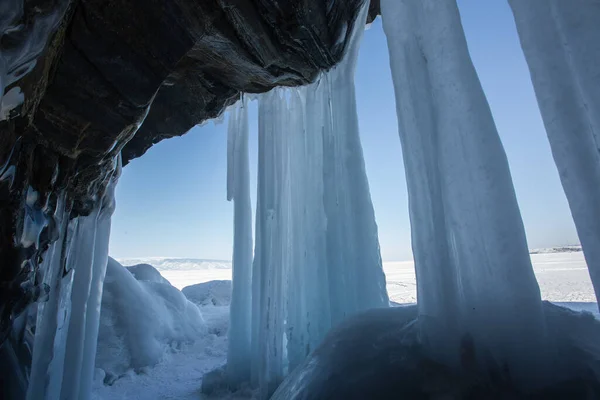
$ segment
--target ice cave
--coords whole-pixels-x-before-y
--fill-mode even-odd
[[[552,155],[581,247],[581,269],[589,280],[595,309],[583,311],[548,300],[540,288],[546,279],[533,266],[524,222],[495,111],[481,82],[465,33],[464,16],[475,4],[466,0],[209,0],[48,0],[42,1],[0,0],[0,398],[9,400],[164,399],[600,399],[600,318],[596,305],[600,287],[600,1],[596,0],[492,0],[509,12]],[[226,191],[222,197],[232,203],[233,219],[230,278],[179,287],[170,281],[155,259],[134,265],[108,256],[112,218],[119,202],[114,193],[131,162],[165,139],[194,134],[194,126],[222,121],[226,124]],[[399,305],[389,290],[363,146],[356,86],[357,62],[367,27],[380,24],[394,99],[387,104],[397,119],[393,129],[405,175],[416,300]],[[167,392],[178,385],[190,387],[189,396],[152,393],[150,380],[161,382]],[[130,391],[102,395],[129,379]],[[169,370],[174,378],[163,381],[155,377]],[[170,357],[185,358],[185,363],[167,362]],[[187,212],[210,213],[206,208]]]

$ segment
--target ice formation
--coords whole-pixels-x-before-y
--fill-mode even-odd
[[[526,238],[505,154],[486,99],[470,58],[455,0],[381,0],[381,6],[384,30],[387,37],[408,188],[413,250],[416,268],[419,317],[423,337],[435,357],[455,365],[459,362],[460,341],[470,337],[478,349],[490,352],[491,360],[498,365],[507,364],[516,378],[530,378],[534,370],[542,373],[539,365],[545,334],[540,294],[528,254]]]
[[[114,210],[114,188],[120,172],[120,158],[114,172],[100,206],[89,215],[70,220],[64,195],[60,197],[56,210],[55,220],[59,227],[59,237],[46,253],[39,272],[43,275],[42,282],[50,287],[48,300],[38,305],[30,378],[27,393],[27,400],[52,399],[85,399],[89,398],[94,369],[103,282],[107,263],[111,216]]]
[[[583,249],[597,298],[600,296],[600,199],[600,74],[597,69],[600,62],[600,7],[597,1],[587,0],[568,2],[557,0],[533,0],[527,1],[509,0],[514,16],[553,154]]]
[[[366,4],[358,16],[344,61],[311,85],[297,89],[275,89],[259,98],[259,135],[258,190],[256,218],[256,242],[252,276],[252,382],[260,388],[262,398],[272,393],[285,375],[299,364],[320,342],[333,324],[361,310],[389,305],[379,250],[377,231],[369,190],[359,136],[354,85],[355,65],[367,10]]]
[[[234,200],[234,233],[232,267],[232,292],[230,318],[228,358],[227,368],[230,379],[235,382],[248,381],[250,377],[250,350],[252,270],[252,215],[250,195],[248,137],[249,133],[247,104],[244,98],[230,112],[230,116],[228,128],[227,151],[227,200]]]

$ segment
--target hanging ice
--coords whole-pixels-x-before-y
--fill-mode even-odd
[[[102,290],[108,255],[108,242],[110,234],[111,216],[114,210],[114,189],[120,170],[119,160],[99,208],[86,217],[79,217],[69,222],[64,196],[59,201],[56,213],[56,220],[60,225],[60,237],[48,250],[41,268],[44,282],[51,286],[48,302],[38,304],[38,312],[30,378],[27,394],[27,400],[54,399],[89,399],[93,376]]]
[[[530,262],[524,230],[513,187],[506,157],[486,99],[469,56],[455,0],[381,0],[381,6],[384,29],[387,38],[396,97],[396,104],[408,186],[411,224],[418,289],[419,320],[426,343],[435,356],[444,358],[454,364],[458,362],[460,341],[471,337],[480,354],[489,351],[496,365],[507,363],[516,378],[521,378],[535,368],[544,338],[544,326],[539,289]]]
[[[285,375],[302,361],[321,341],[331,326],[347,316],[368,308],[389,306],[382,267],[376,227],[359,136],[354,87],[354,69],[368,7],[366,3],[357,18],[344,60],[316,83],[300,89],[276,89],[259,98],[259,145],[258,190],[256,221],[256,241],[252,280],[252,338],[253,382],[260,387],[262,398],[271,394]]]
[[[600,12],[599,1],[583,0],[568,2],[557,0],[508,0],[513,11],[523,50],[525,54],[552,151],[579,235],[597,298],[600,298],[600,199]]]
[[[252,261],[252,217],[250,195],[248,145],[248,115],[246,102],[244,99],[231,110],[228,129],[228,164],[227,198],[234,201],[234,227],[232,297],[230,309],[230,325],[228,335],[229,346],[228,350],[227,371],[229,378],[234,382],[248,381],[250,377],[251,303]]]

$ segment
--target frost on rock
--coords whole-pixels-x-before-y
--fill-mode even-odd
[[[69,214],[64,195],[60,197],[54,221],[59,227],[59,237],[47,251],[40,269],[43,283],[49,287],[49,295],[46,302],[41,302],[38,307],[30,377],[27,392],[27,400],[50,399],[85,399],[89,398],[93,376],[102,291],[108,253],[108,242],[110,234],[110,222],[114,207],[114,190],[120,171],[120,157],[116,164],[115,170],[100,206],[89,215],[69,221]]]
[[[598,27],[600,19],[600,6],[596,0],[579,0],[571,3],[558,0],[509,0],[515,19],[522,46],[527,62],[552,151],[583,249],[597,298],[600,294],[600,195],[600,31]]]
[[[234,200],[234,233],[232,267],[232,293],[231,297],[228,359],[227,368],[230,379],[234,382],[248,381],[250,377],[251,304],[252,276],[252,215],[250,195],[248,137],[248,113],[246,100],[242,99],[230,112],[230,116],[228,128],[227,151],[227,200]]]
[[[344,60],[315,83],[306,87],[288,89],[278,88],[259,97],[259,142],[255,253],[252,271],[252,302],[251,359],[252,383],[260,388],[261,397],[266,397],[273,392],[286,374],[300,364],[321,341],[334,323],[362,310],[389,305],[379,249],[377,231],[359,136],[354,83],[355,65],[367,10],[365,5],[359,16]],[[237,167],[233,175],[228,175],[228,187],[237,186]],[[234,296],[237,289],[234,281]]]
[[[381,0],[381,6],[384,30],[387,37],[408,188],[413,250],[416,268],[419,321],[423,339],[434,356],[453,365],[459,362],[460,341],[468,337],[474,342],[483,365],[490,360],[499,364],[506,364],[517,379],[536,373],[543,374],[545,331],[539,290],[528,255],[527,244],[506,157],[487,102],[469,55],[456,2],[432,0]]]

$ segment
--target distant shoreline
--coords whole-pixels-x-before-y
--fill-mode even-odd
[[[187,270],[231,269],[231,260],[225,260],[207,259],[197,258],[175,257],[129,257],[115,259],[124,266],[131,266],[139,264],[149,264],[159,270]],[[567,246],[559,246],[547,248],[532,249],[528,251],[530,255],[545,254],[568,253],[581,252],[583,248],[579,245],[569,245]],[[384,261],[384,263],[401,262],[411,262],[414,260],[405,260],[401,261]]]

